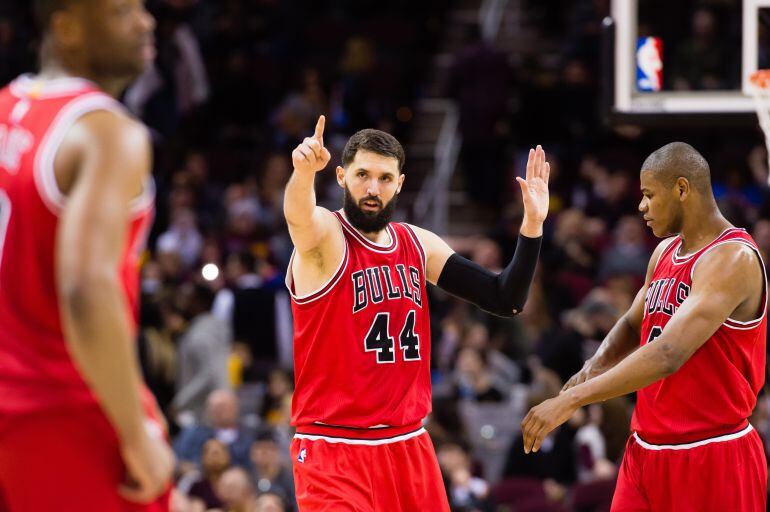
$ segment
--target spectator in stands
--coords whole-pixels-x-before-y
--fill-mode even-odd
[[[468,43],[455,57],[448,83],[448,94],[458,102],[460,116],[459,129],[462,140],[460,159],[465,178],[465,189],[478,208],[498,208],[502,205],[503,191],[507,188],[505,183],[506,173],[505,142],[508,135],[507,116],[507,107],[513,83],[513,78],[507,55],[482,38],[481,28],[474,24],[469,30]]]
[[[216,492],[218,483],[223,473],[230,467],[231,461],[230,453],[228,447],[218,439],[212,438],[204,443],[201,461],[201,470],[188,491],[188,495],[193,503],[199,502],[206,509],[222,507],[223,503]]]
[[[285,500],[293,501],[294,491],[294,485],[291,466],[287,464],[286,457],[282,456],[282,450],[275,433],[269,429],[265,429],[257,435],[250,449],[250,454],[253,470],[253,475],[256,489],[261,493],[269,492],[280,496]]]
[[[536,350],[538,356],[543,365],[557,373],[563,383],[567,380],[583,366],[588,350],[595,349],[614,324],[618,315],[617,311],[608,301],[608,295],[597,288],[583,300],[578,308],[567,312],[563,315],[562,324],[549,331],[539,340]]]
[[[237,397],[234,392],[228,389],[220,389],[211,393],[207,399],[206,408],[207,424],[190,426],[181,430],[174,443],[174,450],[178,460],[180,471],[184,473],[197,468],[200,463],[204,444],[210,439],[216,439],[228,446],[233,465],[250,468],[249,450],[253,440],[253,435],[250,431],[239,424],[239,405]]]
[[[282,307],[288,307],[288,302],[280,274],[274,274],[263,260],[258,261],[250,251],[242,250],[231,254],[227,260],[225,272],[229,286],[218,291],[213,308],[214,314],[227,322],[232,327],[235,341],[239,346],[239,352],[246,350],[245,362],[249,363],[244,376],[246,381],[265,381],[270,370],[280,361],[287,358],[282,356],[280,343],[284,336],[279,336],[287,328],[281,320]]]
[[[455,383],[457,396],[461,399],[465,399],[480,402],[502,402],[507,396],[507,388],[504,381],[491,370],[484,352],[472,347],[466,347],[459,350],[455,375]]]
[[[376,66],[376,54],[373,43],[368,39],[360,36],[352,36],[345,43],[339,65],[341,75],[340,86],[341,113],[333,119],[346,133],[353,133],[361,129],[375,127],[376,123],[370,99],[368,97],[368,90],[371,89],[375,80],[374,73]]]
[[[472,471],[471,460],[467,451],[457,443],[444,443],[437,449],[437,458],[447,486],[447,493],[452,509],[480,511],[492,511],[491,505],[488,500],[489,494],[489,485],[484,479],[474,475]]]
[[[153,66],[149,67],[129,89],[126,94],[125,100],[130,109],[138,116],[143,116],[149,126],[169,137],[178,127],[178,121],[186,115],[194,108],[206,101],[209,95],[209,84],[198,41],[190,26],[184,20],[186,13],[184,8],[180,8],[171,2],[163,2],[158,6],[161,10],[156,31],[158,54]]]
[[[184,328],[184,320],[161,295],[160,290],[152,294],[148,291],[156,285],[147,286],[147,275],[146,269],[158,265],[146,265],[143,271],[143,290],[140,315],[141,330],[138,335],[138,348],[144,376],[148,385],[154,392],[155,396],[162,411],[166,412],[175,394],[176,389],[177,353],[175,338]]]
[[[607,459],[606,441],[602,432],[601,427],[603,420],[603,411],[601,405],[593,404],[588,407],[580,410],[576,415],[575,424],[579,424],[575,437],[575,445],[577,468],[577,480],[584,483],[599,480],[613,478],[616,470],[615,465]]]
[[[307,68],[302,71],[301,90],[289,93],[283,100],[277,109],[273,120],[275,131],[276,142],[278,146],[290,146],[294,141],[302,138],[305,133],[311,130],[317,117],[328,110],[326,95],[321,83],[321,76],[317,69]]]
[[[737,74],[731,72],[731,65],[728,45],[719,32],[721,27],[713,11],[705,6],[694,10],[691,22],[691,33],[690,38],[680,44],[672,59],[671,70],[673,88],[679,90],[717,90],[735,86]]]
[[[279,369],[273,369],[269,374],[267,381],[267,387],[260,413],[263,422],[268,425],[274,427],[281,426],[285,420],[285,405],[287,401],[291,399],[294,384],[291,374],[285,370]]]
[[[603,252],[600,263],[598,276],[600,280],[619,274],[629,274],[643,280],[646,272],[651,251],[647,243],[646,233],[643,229],[643,225],[637,216],[628,215],[620,219],[614,230],[612,244]]]
[[[234,467],[225,471],[220,478],[217,487],[217,492],[225,506],[222,508],[227,512],[255,512],[257,509],[257,496],[249,475],[246,470],[240,467]]]
[[[256,508],[254,512],[285,512],[288,510],[284,500],[282,497],[276,494],[268,492],[269,493],[263,493],[258,496],[256,502]]]
[[[195,213],[191,210],[187,208],[180,208],[172,212],[172,220],[168,230],[161,234],[157,241],[156,247],[159,252],[168,253],[175,253],[179,258],[182,264],[183,270],[189,270],[197,263],[203,244],[203,238],[198,229]]]
[[[570,209],[561,213],[556,220],[555,230],[550,240],[544,241],[541,258],[543,284],[549,291],[547,298],[555,310],[561,311],[575,307],[591,289],[598,264],[598,241],[604,230],[603,223],[597,219],[589,219],[582,210]]]
[[[210,288],[201,284],[186,284],[180,288],[180,306],[189,322],[186,332],[181,337],[178,344],[177,392],[171,404],[177,413],[177,420],[182,426],[200,421],[209,394],[214,390],[228,386],[227,361],[231,350],[232,336],[230,326],[213,315],[211,311],[214,295]]]
[[[250,251],[244,250],[232,253],[228,256],[224,270],[226,282],[228,286],[217,293],[211,311],[219,318],[231,325],[234,323],[235,297],[235,291],[246,289],[257,289],[262,285],[263,279],[256,272],[256,259]],[[234,329],[235,333],[235,339],[241,339],[238,329]]]

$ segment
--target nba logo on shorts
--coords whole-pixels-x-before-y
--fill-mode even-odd
[[[300,451],[298,456],[297,459],[299,463],[304,463],[307,455],[307,452],[306,448],[302,448]]]
[[[637,87],[639,91],[660,91],[662,87],[662,71],[663,67],[662,54],[662,42],[660,38],[650,37],[642,37],[638,39],[636,55],[637,71]]]

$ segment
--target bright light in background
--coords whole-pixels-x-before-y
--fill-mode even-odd
[[[218,266],[212,263],[208,263],[202,267],[201,273],[202,277],[208,281],[214,281],[218,277],[220,272]]]

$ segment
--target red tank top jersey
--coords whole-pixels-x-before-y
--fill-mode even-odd
[[[86,113],[98,110],[123,112],[121,105],[88,81],[71,78],[41,82],[23,75],[0,91],[0,413],[17,413],[43,409],[95,403],[95,398],[76,369],[68,353],[63,334],[58,303],[55,271],[55,242],[60,213],[67,200],[57,187],[53,164],[59,144],[75,121]],[[153,215],[153,187],[148,183],[143,194],[135,201],[119,270],[132,327],[136,328],[139,288],[139,259]]]
[[[638,398],[632,421],[631,428],[645,441],[657,444],[677,444],[706,439],[738,431],[745,427],[756,403],[758,393],[764,384],[765,377],[766,315],[767,286],[765,277],[762,310],[754,321],[742,322],[728,318],[677,372],[638,391]],[[761,263],[761,256],[751,236],[744,229],[732,228],[723,232],[717,239],[691,255],[680,257],[678,253],[681,243],[681,237],[673,237],[661,254],[656,264],[646,297],[641,340],[641,344],[652,342],[659,336],[672,316],[687,298],[691,289],[693,272],[700,258],[714,247],[729,243],[743,244],[755,250]]]
[[[299,297],[295,293],[289,266],[287,285],[291,293],[294,322],[294,355],[296,387],[292,405],[292,425],[300,426],[321,424],[363,429],[386,426],[401,427],[418,423],[429,414],[431,408],[429,311],[426,293],[425,268],[425,252],[412,228],[405,224],[391,222],[387,228],[391,243],[385,246],[373,244],[354,229],[339,212],[335,212],[345,238],[345,253],[337,271],[317,292]]]

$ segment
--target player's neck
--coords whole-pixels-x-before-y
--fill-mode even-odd
[[[353,224],[345,213],[343,208],[342,214],[346,221],[359,233],[368,240],[373,243],[379,245],[386,245],[390,244],[391,240],[390,235],[387,229],[383,229],[379,231],[375,232],[365,232],[360,229]]]
[[[389,245],[391,241],[390,235],[387,229],[385,229],[375,232],[365,232],[355,226],[351,222],[351,226],[366,239],[375,244],[385,246]]]
[[[355,229],[370,241],[378,245],[387,245],[391,242],[390,235],[386,228],[380,231],[375,233],[366,233],[357,228]]]
[[[680,255],[689,254],[697,251],[710,243],[731,226],[718,209],[715,208],[706,215],[693,215],[684,221],[680,235],[682,239],[682,244],[680,250]]]
[[[118,98],[120,95],[130,83],[130,79],[124,78],[107,77],[99,76],[84,66],[73,63],[66,63],[61,59],[57,59],[47,55],[44,51],[41,56],[41,69],[37,76],[41,80],[50,80],[60,78],[80,78],[88,80],[96,84],[100,89],[114,98]]]

